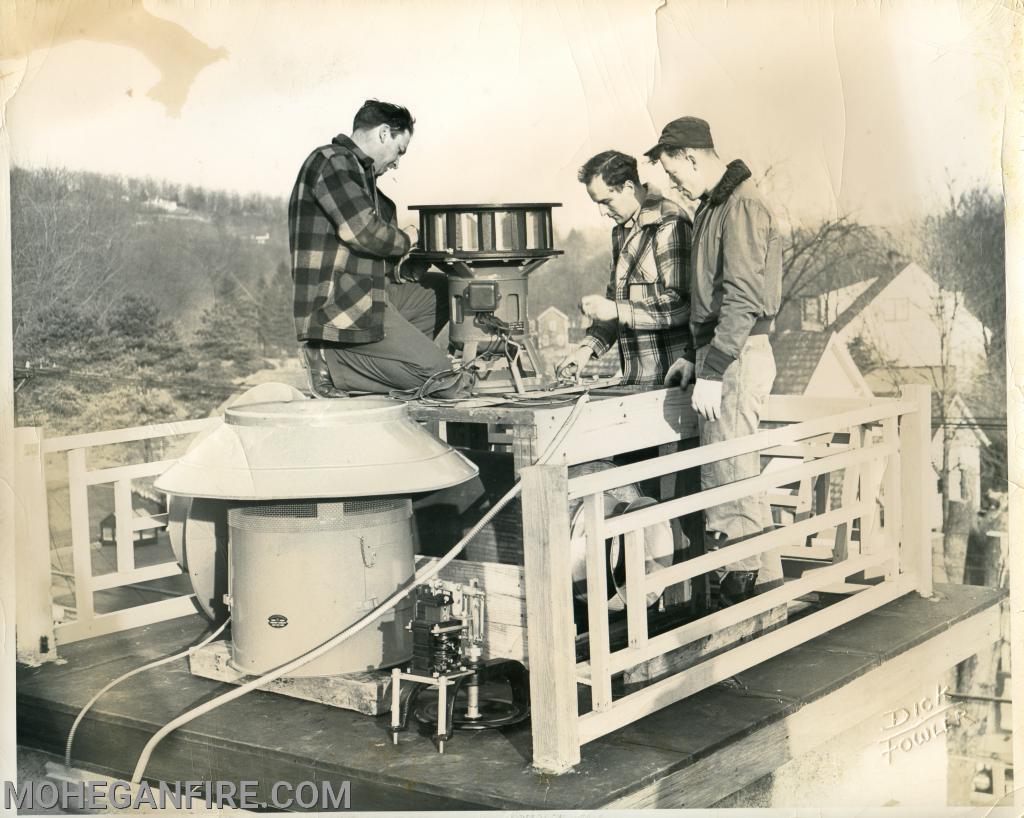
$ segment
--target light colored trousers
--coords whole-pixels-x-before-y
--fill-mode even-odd
[[[776,366],[768,335],[756,335],[748,338],[735,362],[724,373],[720,419],[708,422],[698,415],[701,446],[726,441],[755,433],[758,429],[762,406],[769,395],[776,375]],[[705,509],[705,529],[717,535],[724,535],[724,539],[708,538],[707,547],[713,549],[755,536],[771,528],[772,520],[765,492],[760,492]],[[701,465],[701,488],[705,490],[759,475],[761,471],[759,451]],[[782,578],[781,562],[778,552],[766,552],[728,564],[722,571],[759,571],[757,585],[778,584]],[[706,357],[710,346],[704,346],[696,351],[698,370]]]

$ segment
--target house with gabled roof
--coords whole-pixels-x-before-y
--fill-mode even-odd
[[[776,334],[772,339],[777,372],[772,394],[805,395],[823,397],[870,397],[873,393],[846,347],[835,332],[799,330],[791,330]]]
[[[953,366],[963,378],[973,378],[985,366],[987,331],[983,324],[965,305],[963,294],[943,289],[936,280],[918,265],[912,262],[863,281],[802,298],[800,308],[800,329],[805,330],[831,330],[847,345],[857,338],[876,360],[891,368]]]

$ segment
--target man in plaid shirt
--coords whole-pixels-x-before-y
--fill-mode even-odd
[[[397,228],[395,203],[377,189],[376,179],[399,164],[413,134],[414,120],[406,108],[373,100],[363,104],[354,119],[352,136],[338,135],[330,144],[316,148],[301,166],[289,203],[289,233],[294,291],[294,319],[314,394],[320,397],[344,397],[346,389],[367,392],[386,392],[392,389],[410,389],[422,385],[430,376],[451,368],[446,353],[431,340],[446,323],[445,297],[438,298],[437,280],[406,281],[398,274],[410,250],[418,241],[417,227]]]
[[[636,159],[616,151],[605,151],[591,158],[580,170],[578,177],[603,214],[613,219],[611,276],[606,295],[586,295],[581,302],[581,309],[593,322],[582,344],[555,368],[560,377],[580,375],[591,358],[601,356],[617,339],[624,384],[662,386],[672,364],[679,358],[687,360],[693,357],[693,343],[689,325],[688,285],[691,231],[691,223],[683,210],[640,183]]]

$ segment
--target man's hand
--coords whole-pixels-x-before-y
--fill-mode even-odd
[[[419,234],[418,227],[414,225],[409,225],[401,229],[408,237],[413,247],[417,246],[419,239]]]
[[[584,296],[581,300],[580,307],[582,312],[593,320],[602,321],[613,321],[617,319],[618,313],[615,302],[603,296],[594,294]]]
[[[718,420],[721,416],[722,382],[698,378],[693,389],[692,404],[694,410],[708,421]]]
[[[665,376],[664,383],[666,387],[678,386],[682,389],[686,387],[692,380],[695,370],[695,364],[685,358],[678,358],[671,366]]]
[[[574,378],[578,382],[582,375],[583,371],[587,364],[593,356],[593,351],[588,345],[581,345],[556,365],[555,372],[556,376],[560,379],[565,379]]]

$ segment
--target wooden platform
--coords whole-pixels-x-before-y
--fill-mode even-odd
[[[397,747],[387,738],[387,716],[374,718],[259,691],[222,707],[169,736],[153,755],[148,774],[165,780],[258,779],[262,782],[322,780],[351,781],[351,807],[359,810],[562,809],[665,807],[709,807],[826,741],[831,736],[874,715],[885,699],[903,697],[996,638],[1001,591],[967,586],[938,586],[935,599],[907,596],[741,674],[734,685],[713,687],[585,746],[581,764],[571,773],[556,778],[535,773],[530,766],[530,724],[503,731],[456,735],[439,757],[426,736],[406,732]],[[62,651],[66,664],[18,669],[18,743],[61,754],[68,729],[82,704],[106,682],[130,669],[194,643],[206,629],[203,619],[184,618],[68,646]],[[102,699],[80,728],[74,754],[76,766],[123,778],[130,773],[147,738],[167,721],[228,688],[223,684],[191,676],[184,660],[131,679]]]
[[[366,715],[376,716],[390,711],[390,672],[385,670],[341,674],[333,676],[303,678],[299,677],[278,679],[267,685],[264,690],[297,699],[349,710]],[[215,641],[196,652],[190,657],[189,668],[194,675],[207,679],[234,684],[243,684],[254,678],[237,670],[230,665],[230,645],[225,641]]]

